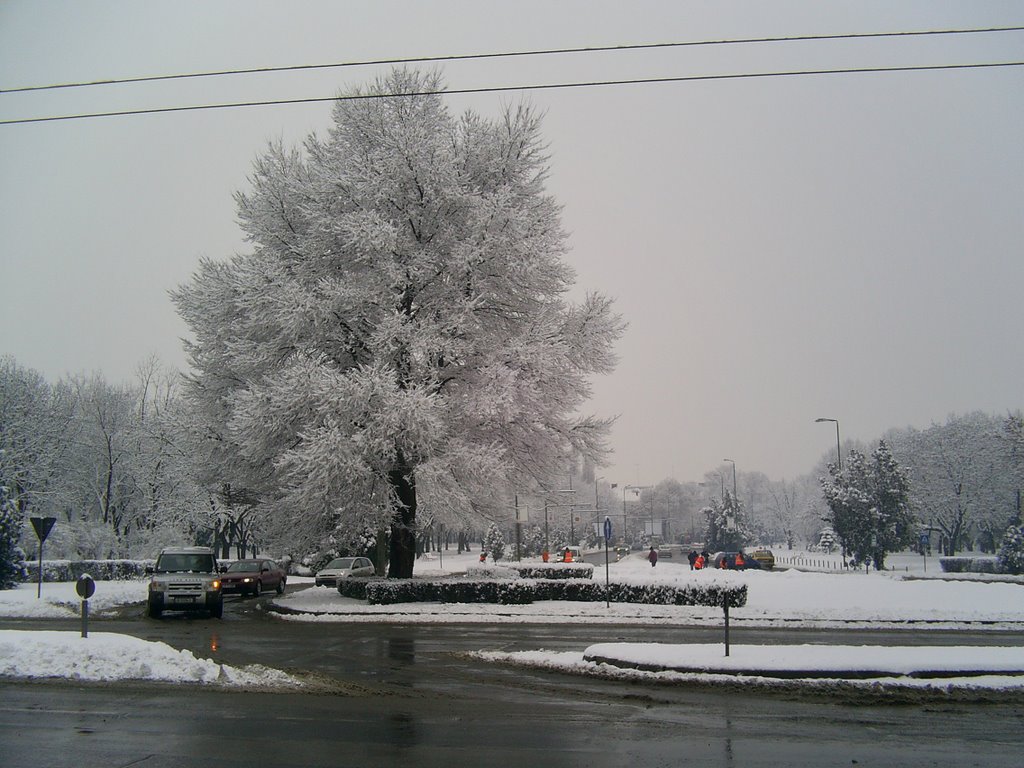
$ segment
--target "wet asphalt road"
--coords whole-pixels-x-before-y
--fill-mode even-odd
[[[1017,766],[1024,751],[1024,709],[1018,701],[948,700],[934,696],[889,703],[828,687],[816,692],[775,692],[741,687],[667,686],[600,680],[489,664],[459,654],[468,650],[579,650],[598,641],[719,642],[719,627],[680,628],[535,625],[459,625],[301,624],[269,618],[258,601],[232,598],[222,621],[171,616],[156,622],[133,610],[118,620],[93,621],[91,631],[114,631],[165,642],[235,666],[257,663],[330,679],[331,692],[314,694],[231,692],[148,684],[0,683],[0,764],[8,766],[310,766],[366,765],[653,766]],[[1023,633],[961,632],[859,632],[733,629],[732,642],[784,642],[1021,644]],[[0,628],[78,628],[75,622],[0,621]]]

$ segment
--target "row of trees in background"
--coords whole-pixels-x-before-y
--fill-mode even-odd
[[[656,530],[659,540],[727,549],[758,543],[787,547],[819,544],[824,529],[855,563],[884,563],[884,552],[916,544],[922,531],[946,555],[971,549],[995,554],[1009,525],[1019,521],[1017,508],[1024,456],[1024,424],[1019,413],[1004,417],[973,412],[924,429],[891,430],[874,452],[848,441],[841,470],[824,455],[817,470],[792,480],[771,480],[759,472],[738,472],[738,494],[725,486],[726,469],[712,470],[701,483],[668,479],[651,487],[614,486],[594,479],[592,467],[576,467],[567,483],[579,489],[573,495],[552,496],[546,533],[538,500],[520,530],[520,553],[527,557],[574,541],[598,545],[601,522],[606,514],[613,520],[616,540],[640,545]],[[150,557],[160,546],[187,540],[217,545],[224,556],[242,556],[264,545],[294,556],[356,550],[350,542],[332,538],[300,544],[267,525],[258,502],[209,470],[209,463],[196,461],[196,427],[182,403],[178,374],[146,361],[131,385],[111,385],[97,375],[74,377],[51,384],[38,374],[7,358],[0,359],[0,483],[6,498],[0,528],[16,532],[14,543],[30,551],[34,545],[28,516],[54,516],[59,522],[46,546],[55,557]],[[420,521],[418,551],[452,545],[467,550],[492,521],[503,525],[510,553],[515,547],[512,492],[491,491],[492,514],[474,521],[445,514],[445,507],[429,496]],[[906,504],[872,502],[874,489],[885,487]],[[362,551],[372,551],[372,531]]]
[[[245,499],[230,499],[230,490],[204,483],[194,460],[195,434],[179,396],[180,373],[164,370],[153,359],[140,366],[134,383],[111,385],[99,375],[77,376],[51,383],[7,356],[0,359],[0,480],[12,517],[19,522],[20,545],[30,551],[34,543],[27,523],[28,517],[54,517],[58,522],[46,544],[52,555],[73,558],[151,557],[161,546],[186,540],[204,542],[242,557],[258,545]]]
[[[884,563],[885,552],[919,544],[921,534],[945,556],[966,550],[996,553],[1007,527],[1019,517],[1019,490],[1024,484],[1024,421],[1019,413],[1002,416],[977,412],[951,416],[946,422],[923,429],[904,428],[889,431],[874,449],[849,440],[843,446],[844,461],[841,472],[834,451],[824,455],[812,472],[791,480],[771,480],[758,471],[736,473],[737,493],[732,493],[732,466],[721,466],[706,473],[702,482],[681,482],[669,478],[653,486],[627,486],[620,499],[609,483],[598,489],[602,513],[625,523],[627,542],[649,541],[652,530],[661,541],[704,544],[714,550],[761,543],[785,547],[835,545],[857,562]]]

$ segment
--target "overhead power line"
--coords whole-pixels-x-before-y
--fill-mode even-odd
[[[48,122],[96,118],[266,106],[275,106],[387,98],[404,98],[417,96],[479,94],[518,91],[532,91],[690,82],[853,74],[941,71],[1003,68],[1024,66],[1024,61],[1002,62],[826,69],[664,77],[594,81],[432,90],[402,93],[364,94],[192,105],[87,113],[6,120],[0,121],[0,125]]]
[[[92,81],[0,88],[0,94],[174,80],[301,71],[381,65],[428,63],[536,56],[612,52],[708,46],[811,41],[824,41],[995,33],[1024,31],[1024,26],[1001,27],[838,34],[726,39],[550,49],[383,59],[362,61],[255,68],[133,77]]]

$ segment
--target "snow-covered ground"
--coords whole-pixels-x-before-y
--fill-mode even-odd
[[[969,621],[991,627],[1019,628],[1024,621],[1024,579],[994,583],[946,578],[935,572],[930,579],[906,570],[886,572],[807,572],[799,570],[725,572],[709,570],[691,572],[686,561],[662,561],[653,569],[641,555],[634,555],[608,567],[612,580],[636,583],[678,583],[721,581],[748,584],[747,606],[730,610],[731,619],[747,626],[801,623],[816,626],[905,626],[909,621],[927,626],[962,626]],[[570,616],[592,623],[715,624],[722,622],[722,609],[705,607],[589,603],[541,602],[530,605],[460,605],[414,604],[371,606],[359,601],[341,598],[333,588],[314,587],[276,600],[277,605],[302,613],[284,618],[295,621],[426,621],[559,622]],[[474,558],[444,557],[445,569],[432,562],[417,565],[417,574],[427,576],[478,568]],[[593,558],[595,582],[605,582],[604,561]]]
[[[1024,624],[1024,583],[1021,579],[990,582],[953,579],[930,567],[926,580],[910,555],[903,570],[884,573],[787,572],[691,572],[685,562],[662,561],[655,569],[637,554],[609,567],[614,581],[676,583],[692,580],[743,582],[748,586],[748,605],[731,610],[730,619],[746,625],[903,626],[912,621],[923,627],[960,627],[1019,630]],[[871,670],[884,676],[851,684],[1024,690],[1024,677],[999,673],[1024,670],[1024,649],[977,647],[895,649],[843,646],[732,646],[728,659],[719,645],[599,644],[575,653],[536,651],[516,653],[479,652],[481,659],[604,676],[713,681],[745,672],[744,680],[761,680],[797,669],[819,678]],[[301,686],[301,681],[276,670],[261,668],[234,669],[171,647],[126,636],[92,631],[83,639],[77,631],[0,631],[0,676],[51,677],[91,680],[139,679],[236,686]],[[585,623],[639,623],[721,625],[724,616],[719,608],[548,602],[522,606],[416,604],[373,606],[343,598],[333,589],[310,586],[276,599],[288,622],[362,621],[443,622],[559,622],[570,616]],[[33,583],[0,593],[0,617],[69,618],[79,615],[81,603],[72,584],[43,583],[41,600]],[[145,599],[145,582],[99,582],[89,608],[93,616]],[[416,566],[418,576],[437,576],[477,569],[476,555],[421,559]],[[922,669],[944,676],[940,679],[915,679],[907,675]],[[595,581],[605,580],[603,557],[595,563]],[[621,668],[630,666],[666,668],[657,672]],[[587,659],[616,659],[617,667]],[[292,577],[292,586],[313,580]]]
[[[301,681],[286,673],[261,666],[238,668],[195,657],[189,650],[179,651],[163,643],[147,641],[123,634],[90,631],[87,637],[82,637],[81,632],[0,630],[0,676],[36,678],[66,678],[85,681],[146,680],[176,683],[214,684],[232,687],[261,688],[303,687]]]

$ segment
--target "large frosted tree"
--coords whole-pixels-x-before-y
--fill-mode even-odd
[[[558,204],[544,191],[547,165],[538,116],[528,107],[510,107],[495,121],[468,113],[457,119],[445,108],[439,76],[397,69],[386,78],[335,102],[333,126],[325,137],[310,136],[299,151],[273,144],[256,162],[250,191],[236,195],[239,219],[253,249],[226,262],[204,260],[191,281],[173,296],[192,332],[190,398],[207,420],[207,437],[227,477],[260,493],[279,524],[308,541],[388,529],[390,577],[412,576],[419,498],[450,514],[472,515],[503,489],[547,483],[572,454],[601,460],[610,421],[579,414],[589,394],[589,377],[614,368],[612,346],[623,327],[608,298],[591,294],[576,305],[566,300],[575,275],[563,260],[566,244]]]

